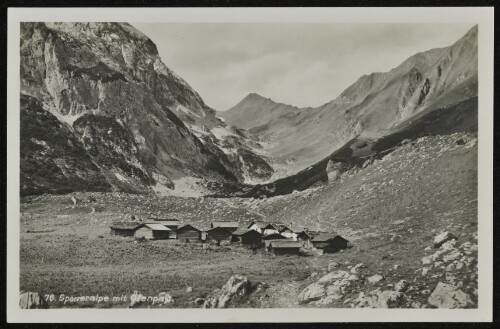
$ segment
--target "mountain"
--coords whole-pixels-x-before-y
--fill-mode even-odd
[[[293,174],[323,159],[334,150],[340,148],[357,136],[370,139],[377,139],[392,132],[389,131],[419,114],[455,105],[477,96],[477,25],[450,47],[434,49],[414,55],[395,68],[386,73],[374,73],[363,76],[339,95],[336,99],[317,108],[299,108],[279,103],[255,94],[250,94],[238,104],[227,111],[218,113],[228,123],[246,130],[257,137],[264,147],[262,153],[275,160],[274,167],[280,177]]]
[[[248,134],[226,124],[215,116],[216,112],[207,106],[193,89],[162,62],[155,45],[149,38],[127,23],[21,23],[21,29],[21,170],[21,194],[52,193],[83,190],[108,190],[143,191],[152,186],[161,191],[174,191],[177,185],[190,180],[194,185],[209,181],[225,184],[235,184],[269,178],[273,171],[264,158],[251,151],[259,146]]]

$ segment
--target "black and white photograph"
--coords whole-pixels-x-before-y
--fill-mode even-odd
[[[191,16],[172,20],[159,18],[166,8],[155,15],[129,14],[104,20],[85,14],[28,19],[19,8],[14,20],[15,33],[9,48],[9,78],[15,75],[9,94],[8,127],[18,132],[9,136],[9,165],[9,197],[16,202],[8,211],[17,215],[8,219],[16,261],[8,264],[17,273],[9,304],[18,305],[16,312],[34,309],[103,309],[126,312],[171,311],[169,322],[176,322],[175,311],[259,309],[294,312],[293,320],[310,311],[361,314],[366,309],[413,310],[422,314],[432,309],[478,311],[480,307],[491,308],[491,272],[480,283],[481,265],[491,270],[491,225],[493,218],[487,207],[492,201],[491,186],[481,186],[491,174],[493,102],[492,98],[493,10],[464,10],[464,21],[449,7],[450,19],[398,21],[390,13],[362,21],[329,9],[332,19],[304,20],[244,20],[212,19],[194,21]],[[405,9],[401,17],[418,10]],[[369,17],[369,9],[357,9]]]

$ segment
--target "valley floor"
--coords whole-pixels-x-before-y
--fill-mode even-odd
[[[251,296],[236,307],[379,307],[372,303],[385,291],[393,292],[397,283],[405,279],[409,286],[404,293],[404,300],[388,307],[435,307],[437,303],[429,303],[429,298],[437,286],[442,284],[458,293],[464,302],[458,307],[477,307],[477,137],[469,134],[427,137],[405,144],[383,158],[358,169],[346,172],[325,184],[301,192],[267,199],[230,199],[166,197],[117,193],[76,193],[69,195],[45,195],[23,198],[21,205],[21,273],[20,282],[22,290],[47,294],[75,296],[98,294],[112,296],[129,295],[136,291],[148,296],[166,292],[176,301],[168,307],[198,307],[194,301],[221,287],[234,273],[246,276],[253,282],[264,282],[267,288],[256,296]],[[336,254],[300,256],[276,256],[260,251],[256,253],[234,245],[204,247],[198,243],[186,244],[174,241],[135,242],[133,238],[110,236],[109,223],[134,215],[141,218],[175,213],[181,221],[207,227],[211,221],[236,220],[243,225],[252,220],[291,223],[304,225],[313,230],[335,231],[350,240],[355,247]],[[457,236],[456,244],[447,244],[442,248],[433,248],[434,237],[445,230]],[[319,279],[333,272],[337,275],[354,274],[341,289],[336,286],[338,282]],[[95,304],[63,303],[57,301],[50,302],[50,307],[96,307]],[[311,287],[321,291],[310,299],[300,292]],[[127,302],[97,304],[97,307],[127,307]],[[368,278],[380,274],[384,279],[371,284]],[[76,196],[77,204],[73,205],[71,196]]]

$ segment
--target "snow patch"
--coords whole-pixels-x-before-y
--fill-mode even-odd
[[[226,137],[229,136],[235,136],[230,130],[224,127],[216,127],[212,129],[211,128],[211,132],[217,139],[222,140]]]
[[[180,111],[188,115],[193,115],[199,118],[202,118],[198,114],[190,110],[184,106],[180,104],[178,104],[176,108],[176,111]]]
[[[125,177],[118,173],[115,173],[116,178],[121,181],[124,182],[128,183],[128,181]]]

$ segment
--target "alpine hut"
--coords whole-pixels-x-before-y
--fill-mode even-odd
[[[232,233],[232,236],[231,241],[234,242],[239,242],[244,246],[252,248],[257,248],[261,246],[262,244],[262,237],[261,233],[257,232],[258,231],[252,230],[239,229]]]
[[[305,230],[297,234],[297,239],[295,239],[299,242],[301,242],[304,247],[310,247],[311,245],[311,236],[312,235],[308,234]]]
[[[134,236],[137,238],[143,238],[151,240],[156,239],[169,239],[170,234],[172,231],[167,227],[161,224],[155,223],[145,223],[135,230]]]
[[[262,240],[274,240],[287,239],[286,237],[278,233],[274,233],[272,234],[266,235],[262,237]]]
[[[291,226],[285,226],[280,230],[280,234],[288,238],[290,238],[294,240],[295,241],[297,241],[297,238],[300,233],[305,231],[305,228],[303,227]]]
[[[217,226],[210,229],[206,230],[206,240],[209,241],[214,241],[218,243],[218,244],[223,241],[227,241],[230,242],[231,240],[231,231],[219,226]]]
[[[148,218],[148,220],[152,220],[167,227],[171,230],[175,232],[181,225],[178,219],[172,218]]]
[[[134,236],[135,231],[138,227],[142,225],[141,223],[137,222],[113,222],[110,226],[111,231],[111,235],[126,236],[130,236],[130,237]]]
[[[301,245],[299,242],[287,240],[275,240],[270,243],[268,247],[268,251],[273,252],[273,253],[278,255],[289,254],[293,254],[298,255],[300,252]]]
[[[216,221],[218,222],[214,222],[211,224],[211,228],[215,228],[218,227],[226,229],[228,231],[232,232],[236,231],[239,227],[239,223],[238,222],[226,221]]]
[[[323,253],[333,253],[343,249],[350,247],[349,241],[339,235],[335,233],[321,233],[321,234],[313,236],[311,240],[313,247],[317,249]]]
[[[178,241],[179,240],[181,240],[187,242],[200,242],[202,238],[202,233],[201,229],[199,229],[190,224],[185,224],[177,229],[176,233]]]

